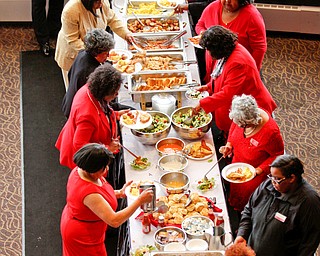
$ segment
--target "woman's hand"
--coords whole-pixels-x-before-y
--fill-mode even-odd
[[[130,44],[133,42],[135,42],[135,40],[132,34],[130,33],[125,36],[125,40]]]
[[[188,11],[188,4],[179,4],[175,7],[174,12],[177,13],[183,13],[184,11]]]
[[[197,115],[200,111],[202,109],[199,103],[196,107],[192,108],[192,115]]]
[[[139,196],[137,200],[140,200],[140,204],[148,203],[152,201],[154,194],[152,188],[147,188],[149,189],[144,190]]]
[[[129,112],[130,110],[131,109],[126,109],[124,110],[119,110],[118,113],[119,117],[120,117],[124,114]]]
[[[234,244],[244,243],[246,246],[247,242],[242,236],[237,236],[234,242]]]
[[[126,196],[125,192],[126,188],[132,184],[133,180],[130,181],[124,184],[124,186],[119,190],[115,190],[116,197],[119,198],[125,198]]]
[[[201,92],[206,91],[208,91],[208,87],[209,86],[206,85],[202,86],[198,88],[197,87],[197,91]]]
[[[256,168],[255,167],[256,173],[256,175],[260,175],[263,171],[260,167]]]
[[[107,148],[110,149],[108,150],[115,154],[119,152],[121,146],[120,144],[119,137],[115,139],[112,139],[111,143],[109,144]]]
[[[231,157],[232,155],[232,147],[231,143],[228,142],[226,145],[219,148],[219,152],[223,155],[224,158],[228,157],[226,156]]]

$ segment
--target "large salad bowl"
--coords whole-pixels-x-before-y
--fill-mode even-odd
[[[172,126],[181,138],[192,140],[198,139],[204,137],[205,134],[210,130],[212,121],[212,114],[210,113],[206,114],[202,109],[196,116],[192,116],[192,106],[187,106],[178,109],[173,112],[171,116],[171,122]]]

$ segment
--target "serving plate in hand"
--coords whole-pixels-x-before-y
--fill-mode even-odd
[[[256,172],[255,168],[251,165],[246,163],[234,163],[224,167],[221,173],[222,177],[227,181],[233,183],[243,183],[247,182],[251,180],[255,177],[256,173]],[[235,172],[239,169],[237,168],[245,169],[243,168],[247,168],[251,171],[252,175],[248,178],[244,180],[234,180],[226,177],[230,174],[230,173]]]
[[[152,123],[153,118],[152,117],[149,112],[144,111],[136,110],[132,110],[128,112],[134,112],[138,113],[137,119],[136,119],[135,123],[131,124],[124,122],[124,118],[125,114],[121,115],[120,120],[121,125],[122,125],[128,128],[133,129],[143,129],[149,127]],[[149,120],[146,122],[141,122],[140,117],[141,113],[143,113],[145,115],[149,115]]]

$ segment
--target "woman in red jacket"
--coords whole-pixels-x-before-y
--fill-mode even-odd
[[[115,154],[119,154],[120,146],[119,141],[119,137],[117,133],[117,118],[129,110],[123,110],[115,113],[109,105],[110,101],[117,97],[122,81],[121,73],[107,63],[96,68],[94,72],[90,74],[87,84],[82,87],[75,95],[71,109],[70,115],[57,140],[56,146],[60,152],[60,163],[72,169],[76,166],[73,160],[74,153],[87,143],[97,143],[104,144],[109,150]]]
[[[195,28],[197,34],[201,34],[210,27],[216,25],[220,25],[231,30],[238,35],[239,43],[243,45],[249,52],[253,58],[259,71],[260,71],[264,56],[267,49],[267,45],[265,25],[261,14],[253,4],[254,0],[216,0],[205,8]],[[206,55],[206,71],[205,82],[210,82],[210,75],[214,66],[214,61],[210,56],[210,54],[207,50]]]
[[[199,90],[208,90],[211,95],[199,101],[199,105],[194,108],[196,113],[201,107],[207,112],[213,112],[215,122],[218,128],[227,134],[230,128],[232,121],[228,118],[232,100],[235,95],[243,95],[241,94],[251,95],[255,98],[259,106],[266,110],[270,114],[275,110],[276,104],[269,92],[262,82],[254,60],[248,51],[242,45],[238,43],[238,36],[230,30],[220,26],[213,26],[204,33],[200,41],[200,45],[209,52],[212,58],[217,61],[215,68],[212,74],[211,82]]]

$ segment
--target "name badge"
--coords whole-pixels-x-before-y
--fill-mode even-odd
[[[278,212],[275,214],[275,219],[279,220],[280,222],[284,223],[287,217],[282,214]]]
[[[250,140],[250,144],[256,147],[258,146],[259,142],[256,140],[252,138]]]

